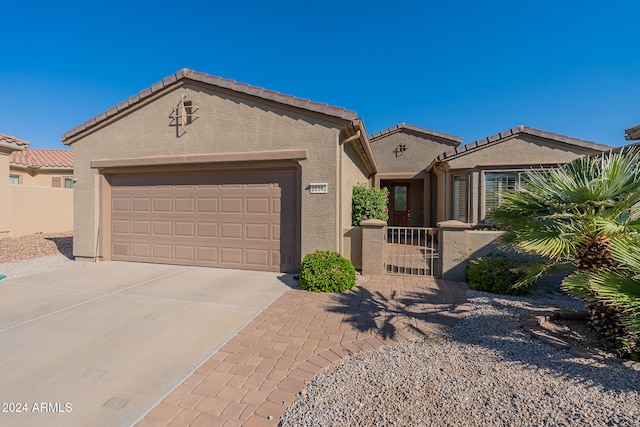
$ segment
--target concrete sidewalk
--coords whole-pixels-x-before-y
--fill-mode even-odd
[[[0,285],[0,360],[2,367],[0,378],[0,394],[8,412],[0,412],[0,426],[130,426],[187,377],[266,307],[289,289],[284,274],[136,263],[112,262],[84,265],[43,274],[2,281]]]
[[[386,344],[398,341],[418,338],[454,324],[467,315],[468,306],[465,294],[459,284],[430,278],[403,276],[373,276],[363,285],[343,294],[318,294],[296,289],[289,290],[260,314],[169,394],[137,424],[138,427],[157,426],[276,426],[285,411],[305,385],[321,369],[342,358]]]

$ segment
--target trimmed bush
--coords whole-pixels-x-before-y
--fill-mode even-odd
[[[342,292],[355,286],[356,280],[356,273],[353,264],[335,251],[318,250],[305,256],[301,265],[299,280],[301,287],[306,290],[316,292]]]
[[[468,262],[467,277],[470,288],[475,290],[489,292],[506,295],[523,295],[529,292],[530,286],[513,287],[514,284],[523,277],[523,274],[516,269],[521,265],[518,261],[503,255],[497,255],[491,254]]]
[[[352,200],[352,226],[360,226],[360,222],[367,219],[378,219],[386,222],[389,218],[388,213],[388,208],[389,190],[386,188],[381,189],[377,188],[369,188],[364,184],[359,184],[353,187]]]

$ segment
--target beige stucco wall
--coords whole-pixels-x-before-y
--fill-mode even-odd
[[[348,228],[352,225],[352,197],[353,187],[358,184],[363,184],[370,186],[369,174],[361,167],[362,163],[354,146],[355,141],[349,143],[340,145],[339,150],[340,162],[336,171],[336,179],[340,180],[339,202],[338,212],[340,212],[339,225],[341,230]],[[346,253],[343,241],[341,242],[340,253],[345,256]]]
[[[599,151],[554,142],[526,135],[521,135],[495,144],[491,144],[464,155],[452,159],[438,166],[434,170],[437,182],[437,221],[443,221],[451,218],[452,179],[455,174],[467,175],[468,195],[469,199],[468,208],[468,223],[476,224],[484,219],[484,176],[485,172],[514,171],[525,170],[530,167],[549,166],[567,163],[583,155],[599,154]]]
[[[73,189],[18,185],[10,185],[10,194],[11,211],[10,220],[10,231],[9,236],[13,237],[42,232],[46,233],[65,232],[73,230]]]
[[[339,219],[338,204],[340,187],[337,178],[338,147],[340,130],[347,123],[336,118],[334,123],[324,116],[303,115],[296,112],[250,99],[212,90],[208,87],[189,84],[153,96],[140,103],[140,107],[97,130],[71,141],[74,154],[76,184],[74,188],[76,212],[74,219],[74,255],[81,257],[94,257],[99,221],[99,172],[90,167],[90,161],[97,160],[138,158],[153,156],[178,156],[217,153],[231,153],[294,149],[307,149],[309,158],[300,161],[301,245],[301,256],[316,249],[339,250],[342,229],[337,227]],[[187,127],[188,133],[172,125],[170,116],[184,93],[196,108],[197,119]],[[316,182],[327,182],[329,189],[327,194],[310,194],[308,185]]]
[[[371,146],[379,168],[379,173],[406,173],[410,172],[417,173],[423,171],[428,164],[439,155],[444,152],[452,149],[452,144],[438,138],[420,134],[407,130],[402,130],[382,136],[371,141]],[[394,149],[401,143],[405,143],[407,150],[398,156],[394,153]]]
[[[4,152],[0,149],[0,237],[7,236],[10,228],[10,205],[8,202],[10,198],[9,169],[9,152]]]
[[[14,166],[10,166],[10,175],[15,175],[20,177],[20,185],[40,186],[47,187],[52,187],[52,178],[57,177],[61,178],[61,185],[64,189],[64,178],[73,178],[73,172],[71,169],[65,170],[31,170],[23,168],[18,168]]]

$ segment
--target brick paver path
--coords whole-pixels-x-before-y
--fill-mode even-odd
[[[425,277],[397,276],[372,276],[365,283],[343,294],[320,294],[292,288],[267,308],[175,389],[139,423],[137,427],[156,426],[276,426],[285,411],[308,381],[323,368],[344,357],[398,341],[419,338],[451,325],[466,316],[468,307],[464,292],[457,283]]]

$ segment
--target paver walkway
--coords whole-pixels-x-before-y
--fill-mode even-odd
[[[457,283],[425,277],[397,276],[374,276],[364,278],[366,282],[345,293],[339,294],[317,294],[298,289],[289,290],[260,314],[154,408],[138,423],[137,427],[156,426],[276,426],[284,412],[309,380],[324,367],[347,356],[398,341],[418,338],[454,324],[467,315],[468,305],[464,291]]]

